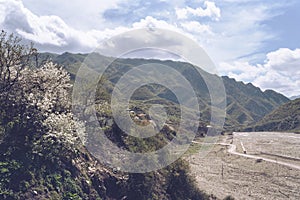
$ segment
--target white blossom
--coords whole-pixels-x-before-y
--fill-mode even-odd
[[[72,145],[74,145],[79,144],[80,139],[83,144],[86,142],[85,132],[85,128],[84,123],[78,120],[74,117],[72,113],[67,113],[59,114],[51,113],[48,117],[43,123],[43,124],[48,130],[47,134],[45,135],[46,139],[48,137],[54,137],[58,139],[66,142]]]

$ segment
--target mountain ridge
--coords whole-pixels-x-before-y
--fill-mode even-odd
[[[59,55],[55,54],[52,56],[48,52],[47,56],[51,58],[53,62],[63,65],[70,74],[72,78],[75,78],[78,69],[88,56],[93,56],[94,58],[89,60],[98,60],[94,63],[88,63],[92,69],[101,66],[106,66],[110,65],[108,70],[106,70],[106,75],[112,87],[119,80],[122,75],[134,67],[144,64],[155,63],[169,66],[180,72],[186,79],[190,81],[199,99],[200,106],[202,111],[202,120],[209,124],[210,116],[210,96],[206,85],[204,79],[197,74],[194,68],[195,66],[189,63],[177,61],[136,58],[119,58],[117,59],[94,53],[90,54],[73,54],[67,52]],[[250,83],[237,82],[235,79],[230,78],[227,76],[219,77],[221,78],[225,86],[227,98],[227,115],[225,125],[226,130],[239,130],[262,119],[266,115],[273,111],[274,109],[287,102],[290,101],[287,97],[273,90],[268,90],[264,91]],[[166,101],[177,104],[173,101],[174,97],[160,87],[149,89],[147,89],[149,99],[155,99],[159,98]],[[205,76],[211,78],[217,75],[207,73],[200,68]],[[140,96],[145,93],[139,92]],[[160,90],[164,93],[159,93]]]
[[[289,97],[289,99],[294,100],[300,98],[300,95],[297,95]]]
[[[255,131],[294,131],[299,132],[300,130],[300,98],[291,101],[284,104],[267,115],[254,125],[246,129],[246,130]]]

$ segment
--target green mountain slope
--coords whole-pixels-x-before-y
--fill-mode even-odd
[[[253,123],[258,121],[264,117],[264,116],[272,111],[279,106],[289,101],[289,99],[281,94],[271,90],[267,90],[263,92],[257,87],[256,87],[250,83],[246,84],[242,82],[238,82],[233,79],[229,78],[225,76],[223,79],[226,90],[227,98],[227,108],[228,120],[227,124],[229,127],[232,123],[234,127],[235,126],[241,126]]]
[[[168,166],[152,172],[142,174],[121,172],[120,161],[110,167],[107,158],[102,156],[95,157],[86,149],[94,144],[99,153],[107,152],[112,156],[116,156],[115,152],[98,142],[104,137],[99,136],[99,131],[90,137],[91,132],[89,128],[95,128],[90,124],[90,120],[85,121],[80,117],[75,116],[71,111],[70,95],[72,91],[72,83],[68,72],[62,68],[51,62],[40,62],[36,58],[36,49],[21,44],[20,39],[1,31],[0,36],[0,136],[0,200],[36,199],[75,200],[91,199],[95,200],[104,199],[126,199],[130,200],[163,199],[210,199],[196,187],[194,180],[189,174],[189,167],[187,162],[180,158]],[[165,127],[161,130],[158,137],[152,137],[145,140],[141,138],[131,137],[124,133],[112,119],[112,113],[104,106],[109,105],[105,100],[109,94],[102,96],[106,91],[111,89],[109,84],[104,90],[98,90],[98,100],[94,106],[98,108],[96,115],[103,131],[109,138],[123,149],[133,152],[146,152],[159,148],[176,135],[176,131],[171,126]],[[71,72],[76,74],[76,63],[81,63],[86,56],[81,54],[76,55],[70,54],[59,55],[47,53],[41,55],[41,61],[48,58],[68,65]],[[134,157],[134,164],[141,166],[149,166],[148,162]],[[96,62],[87,63],[91,68],[102,64],[98,58]],[[155,156],[151,163],[163,162],[160,156]],[[149,119],[138,120],[139,123],[149,122]],[[89,117],[90,109],[85,109],[85,114]],[[157,90],[156,86],[153,91],[149,90],[150,95]],[[116,74],[118,70],[110,74],[117,78]],[[117,64],[112,70],[117,69],[121,64]],[[169,155],[167,151],[164,155],[168,158]],[[106,62],[106,57],[101,61]],[[93,138],[98,139],[93,143]],[[100,57],[93,54],[91,56]]]
[[[266,116],[254,126],[249,128],[249,130],[258,131],[299,131],[300,129],[300,98],[298,98],[283,105],[278,108]]]
[[[238,82],[228,77],[224,76],[222,78],[226,90],[227,98],[227,115],[225,123],[225,128],[229,130],[237,130],[259,121],[266,115],[281,105],[289,101],[288,98],[272,90],[267,90],[263,92],[258,88],[254,86],[250,83],[246,84],[242,82]],[[203,78],[198,74],[193,65],[187,63],[170,61],[151,60],[141,59],[116,59],[109,67],[105,74],[110,83],[106,84],[109,88],[103,88],[102,94],[106,90],[106,94],[112,91],[115,83],[117,83],[121,76],[132,68],[143,64],[156,63],[169,66],[177,70],[189,80],[193,87],[197,95],[201,111],[201,120],[206,123],[208,123],[210,118],[210,96]],[[163,87],[155,85],[151,86],[146,86],[136,91],[132,99],[149,103],[157,102],[164,103],[169,105],[172,104],[175,110],[170,110],[170,112],[175,112],[177,104],[178,103],[174,94]],[[88,54],[77,54],[65,53],[61,55],[55,55],[52,57],[53,61],[66,66],[72,77],[74,78],[79,67]],[[98,61],[93,63],[86,63],[92,68],[104,67],[105,66],[112,62],[113,58],[104,57],[98,54],[93,54],[93,60]],[[216,78],[215,75],[210,74],[203,71],[203,74],[209,78]]]
[[[127,199],[131,200],[140,199],[208,199],[207,195],[203,193],[197,188],[193,178],[189,174],[189,167],[186,161],[179,159],[163,169],[143,174],[124,173],[117,169],[103,164],[107,160],[101,157],[97,159],[86,149],[92,142],[89,136],[84,147],[83,140],[87,135],[83,122],[72,115],[69,102],[70,96],[70,79],[67,72],[51,63],[46,63],[40,68],[29,68],[20,72],[20,78],[8,89],[3,89],[4,95],[0,95],[0,104],[1,108],[0,119],[0,199],[58,199],[67,200],[74,199],[78,200],[85,199]],[[111,113],[105,109],[101,109],[97,111],[99,123],[103,123],[103,127],[107,136],[122,148],[134,152],[142,152],[151,151],[162,147],[175,133],[167,129],[162,129],[160,136],[147,139],[147,141],[124,134],[112,119]],[[102,107],[109,104],[103,102],[98,102],[97,106]],[[0,79],[1,86],[10,80]],[[141,165],[147,165],[148,163],[136,160]],[[96,141],[97,149],[101,147]],[[113,123],[107,123],[108,119]],[[109,151],[108,148],[102,151]]]

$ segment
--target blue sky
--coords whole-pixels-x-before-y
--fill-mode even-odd
[[[300,1],[296,0],[212,0],[205,1],[201,0],[154,0],[150,1],[134,0],[113,0],[107,1],[91,0],[87,1],[81,0],[66,1],[56,0],[0,0],[0,25],[2,29],[18,34],[28,40],[34,41],[36,45],[41,51],[62,52],[66,51],[75,52],[90,52],[102,41],[112,36],[137,28],[152,26],[177,31],[193,39],[206,50],[208,54],[214,61],[220,75],[227,75],[241,81],[250,82],[263,89],[273,89],[288,96],[300,95],[300,29],[298,24],[300,20]]]

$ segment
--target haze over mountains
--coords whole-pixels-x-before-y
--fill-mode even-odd
[[[283,95],[271,90],[267,90],[263,92],[260,88],[254,86],[250,83],[246,84],[225,76],[221,77],[226,90],[227,100],[227,115],[224,128],[228,130],[239,130],[244,128],[261,120],[265,116],[281,105],[289,101],[289,99]],[[196,74],[193,65],[181,62],[155,60],[135,59],[116,59],[106,72],[105,76],[110,82],[112,87],[119,80],[122,75],[134,67],[144,64],[155,63],[169,66],[177,70],[190,81],[198,97],[199,103],[201,110],[201,120],[208,123],[210,118],[210,97],[205,83],[202,77]],[[161,86],[148,86],[138,90],[132,98],[136,100],[147,100],[147,102],[159,101],[167,104],[178,105],[176,98],[174,98],[174,94]],[[49,58],[53,60],[53,62],[63,65],[70,72],[72,77],[74,78],[79,67],[88,55],[89,54],[77,54],[65,53],[60,55],[48,53],[44,53],[40,55],[41,59]],[[114,59],[97,54],[93,54],[95,60],[97,60],[97,63],[90,63],[89,67],[93,68],[102,67],[109,64]],[[214,75],[204,72],[205,76],[212,78],[216,75]]]
[[[300,95],[296,95],[298,96],[293,96],[289,98],[292,100],[296,100],[294,99],[300,98]]]

